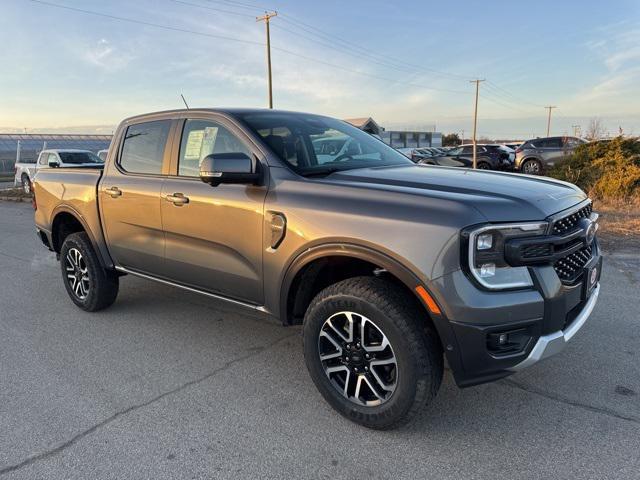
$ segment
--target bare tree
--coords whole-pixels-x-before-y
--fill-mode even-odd
[[[589,125],[587,129],[585,134],[585,138],[590,141],[598,140],[603,137],[605,133],[605,129],[603,124],[600,118],[595,117],[590,120]]]

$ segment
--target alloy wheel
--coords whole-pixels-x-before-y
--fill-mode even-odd
[[[392,346],[380,327],[363,315],[348,311],[342,311],[333,315],[326,320],[320,330],[318,338],[318,347],[319,357],[324,371],[334,388],[353,403],[366,406],[377,406],[389,400],[396,388],[398,376],[398,366]]]
[[[88,295],[90,287],[90,282],[88,268],[84,259],[80,251],[76,248],[70,248],[66,255],[65,262],[66,275],[68,283],[74,293],[79,299],[84,300]]]
[[[528,161],[523,165],[523,169],[524,173],[528,174],[532,174],[536,175],[540,173],[540,166],[538,162],[536,161]]]

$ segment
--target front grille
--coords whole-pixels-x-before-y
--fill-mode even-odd
[[[563,283],[572,283],[578,280],[585,266],[592,257],[593,251],[593,246],[586,246],[562,259],[556,261],[553,266],[558,276]]]
[[[574,213],[555,222],[553,228],[553,234],[562,234],[571,230],[574,229],[582,218],[586,218],[590,216],[592,212],[592,203],[590,202],[589,204]]]

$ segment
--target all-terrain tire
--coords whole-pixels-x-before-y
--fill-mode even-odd
[[[86,311],[93,312],[101,310],[113,304],[117,296],[119,288],[119,276],[114,272],[105,270],[101,265],[88,236],[85,232],[69,234],[65,239],[60,251],[60,263],[64,285],[71,299],[77,306]],[[79,287],[78,282],[85,282]],[[78,268],[74,268],[77,262]]]
[[[413,418],[422,408],[433,400],[441,384],[443,372],[443,352],[437,336],[424,312],[410,295],[392,282],[379,277],[356,277],[339,282],[324,289],[311,301],[304,318],[303,341],[305,361],[312,379],[320,392],[328,403],[341,414],[352,421],[373,429],[391,429],[401,426]],[[375,324],[388,339],[396,358],[397,368],[396,386],[389,398],[379,405],[371,406],[358,403],[344,395],[331,381],[320,359],[319,334],[326,320],[346,310],[366,317]]]

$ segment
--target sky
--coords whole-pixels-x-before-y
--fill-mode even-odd
[[[425,0],[398,1],[368,0],[136,0],[0,0],[0,132],[23,131],[110,133],[121,120],[135,114],[182,107],[181,93],[192,107],[267,107],[265,25],[254,18],[268,9],[279,12],[271,21],[274,107],[346,118],[370,116],[387,129],[434,130],[470,134],[473,120],[475,85],[469,80],[481,78],[477,135],[489,138],[529,138],[546,134],[548,104],[553,106],[551,134],[571,134],[577,124],[585,132],[591,119],[599,118],[608,132],[640,135],[640,0],[471,1],[448,2]]]

